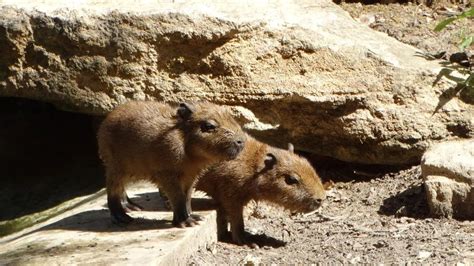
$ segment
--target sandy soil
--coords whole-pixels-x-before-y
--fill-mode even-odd
[[[201,250],[188,260],[189,264],[200,264],[272,263],[297,264],[326,263],[449,263],[474,264],[474,221],[460,221],[449,219],[434,219],[429,217],[419,166],[388,172],[384,169],[375,169],[369,166],[362,170],[346,165],[334,165],[323,168],[324,162],[315,164],[324,180],[334,180],[334,186],[328,192],[327,200],[319,212],[308,216],[299,214],[292,216],[280,209],[264,204],[249,206],[246,230],[256,235],[255,239],[262,247],[254,250],[249,248],[221,242]],[[392,4],[388,5],[367,5],[344,3],[340,5],[356,19],[374,29],[385,33],[401,41],[417,47],[423,52],[434,54],[445,51],[447,56],[458,51],[457,44],[462,30],[474,30],[474,20],[462,21],[437,34],[432,30],[438,22],[453,12],[460,11],[455,7],[445,7],[429,8],[424,6]]]
[[[429,54],[436,54],[445,51],[447,57],[453,53],[460,51],[458,47],[461,35],[466,34],[474,34],[474,19],[466,20],[460,20],[448,26],[442,32],[434,32],[433,30],[438,23],[452,14],[456,14],[466,9],[458,6],[440,6],[432,8],[422,5],[407,4],[371,5],[363,5],[359,3],[344,3],[340,6],[345,10],[355,19],[375,30],[382,32],[402,42],[412,45]],[[474,52],[473,47],[469,51]]]

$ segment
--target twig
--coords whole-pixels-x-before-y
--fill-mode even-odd
[[[314,211],[305,215],[304,213],[303,216],[303,217],[307,217],[311,215],[316,215],[316,216],[321,219],[318,221],[324,221],[322,222],[329,221],[335,221],[344,220],[350,217],[351,213],[345,214],[347,215],[335,216],[327,216],[323,214],[316,212],[318,211]],[[300,220],[295,220],[296,223],[301,223],[314,222],[314,220],[304,219],[298,219]]]

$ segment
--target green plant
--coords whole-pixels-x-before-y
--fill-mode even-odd
[[[474,60],[468,58],[468,63],[468,67],[465,68],[457,66],[451,65],[446,68],[441,70],[440,74],[456,82],[460,85],[470,88],[474,90],[474,75],[473,66],[474,62],[469,62]],[[461,19],[465,19],[474,18],[474,8],[470,8],[470,9],[460,14],[446,19],[437,24],[437,26],[433,29],[438,32],[444,29],[448,25],[456,21]],[[474,35],[469,33],[467,34],[463,33],[460,40],[459,45],[459,49],[464,52],[467,48],[474,45]],[[443,74],[453,72],[454,70],[466,77],[464,78],[454,78],[450,75]]]

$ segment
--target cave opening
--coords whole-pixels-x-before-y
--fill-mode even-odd
[[[101,118],[83,114],[73,113],[59,110],[54,105],[38,101],[16,98],[0,98],[0,223],[6,221],[46,210],[73,198],[93,193],[104,187],[104,176],[102,164],[97,154],[97,146],[95,134],[97,123]]]

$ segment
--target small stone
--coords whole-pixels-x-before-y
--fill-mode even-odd
[[[362,15],[358,18],[359,19],[357,20],[363,24],[368,25],[368,26],[372,24],[376,21],[376,18],[374,14],[368,14],[364,15]]]
[[[348,261],[352,264],[356,264],[360,262],[361,260],[360,256],[356,256],[354,257]]]
[[[363,245],[357,242],[355,244],[354,242],[353,249],[354,250],[359,250],[363,249]]]
[[[430,257],[432,254],[432,252],[422,250],[418,252],[417,257],[418,261],[423,261]]]
[[[376,242],[378,243],[373,244],[374,247],[379,248],[387,247],[389,246],[387,242],[383,240],[379,240],[379,241]]]
[[[239,264],[244,265],[250,266],[255,265],[261,264],[260,263],[261,260],[260,257],[255,256],[251,254],[247,254],[239,263]]]

